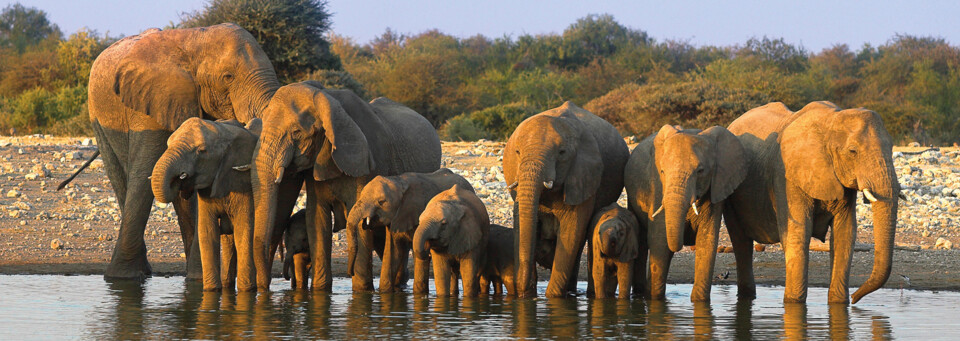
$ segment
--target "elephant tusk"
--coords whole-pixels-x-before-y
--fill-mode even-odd
[[[231,167],[235,170],[240,171],[247,171],[250,169],[251,165],[250,164],[246,164],[244,165],[237,166]]]
[[[517,187],[518,186],[518,182],[515,182],[506,187],[509,189],[513,189]]]
[[[371,222],[371,218],[369,217],[367,217],[365,223],[367,227],[369,227]]]
[[[554,181],[546,181],[544,182],[543,183],[544,187],[548,189],[552,189],[553,187]]]
[[[282,181],[284,173],[284,168],[282,167],[281,166],[278,170],[278,174],[275,180],[276,185],[277,184],[280,184]]]
[[[662,204],[653,214],[652,217],[656,217],[658,214],[662,212],[663,208]]]
[[[871,202],[875,202],[879,200],[873,195],[869,189],[863,189],[863,195]]]
[[[188,177],[187,173],[184,172],[179,175],[179,179],[181,179],[182,180],[187,178]]]
[[[693,210],[695,214],[695,215],[699,215],[698,208],[697,210],[696,202],[691,202],[691,205]]]

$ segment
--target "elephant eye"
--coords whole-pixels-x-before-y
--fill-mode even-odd
[[[564,155],[566,152],[566,150],[565,149],[561,149],[559,152],[560,155]]]
[[[227,73],[223,75],[224,80],[227,81],[232,81],[234,77],[232,74],[228,73]]]
[[[386,203],[386,199],[380,199],[378,202],[379,205],[382,205]]]
[[[849,153],[854,154],[852,155],[856,155],[857,154],[857,150],[853,148],[851,148],[850,150],[849,148]]]

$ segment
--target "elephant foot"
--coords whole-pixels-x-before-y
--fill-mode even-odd
[[[806,297],[794,297],[784,296],[783,303],[805,303],[806,301]]]
[[[352,290],[355,292],[374,292],[375,290],[371,280],[367,280],[355,278],[353,278],[352,283]]]
[[[691,295],[691,302],[694,303],[705,303],[710,302],[710,298],[709,295],[705,296],[701,295]]]
[[[738,289],[737,298],[740,300],[752,300],[756,298],[756,293],[755,289]]]
[[[152,276],[152,269],[145,257],[139,257],[128,261],[114,261],[110,263],[104,273],[104,279],[107,281],[122,280],[131,280],[142,281]]]
[[[850,303],[849,297],[848,296],[836,297],[832,296],[828,298],[828,303],[831,304],[842,304],[846,305]]]

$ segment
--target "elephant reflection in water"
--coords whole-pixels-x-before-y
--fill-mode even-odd
[[[312,339],[330,339],[335,338],[334,333],[338,328],[331,326],[331,320],[332,314],[330,309],[332,301],[330,293],[314,293],[308,296],[304,290],[295,290],[295,298],[302,296],[303,300],[294,300],[301,303],[306,306],[304,326],[305,330],[303,335],[308,335]],[[297,309],[292,312],[297,312]]]
[[[537,328],[538,324],[537,317],[537,301],[528,299],[512,299],[514,328],[513,333],[511,336],[518,339],[521,338],[527,339],[537,337]]]
[[[644,339],[648,339],[644,325],[646,308],[644,300],[612,300],[597,299],[588,301],[590,318],[588,327],[593,337],[597,339],[604,338],[620,337],[622,335],[628,335],[633,338]]]
[[[145,288],[143,284],[135,281],[113,281],[108,283],[109,292],[115,297],[116,306],[113,314],[103,314],[102,321],[107,321],[110,323],[103,323],[104,326],[114,325],[114,328],[103,328],[115,332],[111,336],[97,335],[91,338],[98,339],[120,339],[127,340],[144,338],[144,320],[143,313]]]

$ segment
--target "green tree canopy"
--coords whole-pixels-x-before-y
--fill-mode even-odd
[[[322,0],[211,0],[204,9],[185,16],[180,24],[181,27],[191,27],[208,26],[228,22],[234,23],[248,30],[256,39],[270,59],[281,81],[287,83],[301,80],[310,72],[321,69],[342,70],[340,58],[330,52],[330,45],[323,35],[329,30],[331,23],[326,1]]]
[[[34,8],[25,7],[19,3],[15,3],[4,8],[0,16],[0,47],[7,48],[12,48],[19,53],[23,53],[27,47],[35,45],[48,38],[60,39],[61,33],[57,25],[50,23],[44,11]]]

